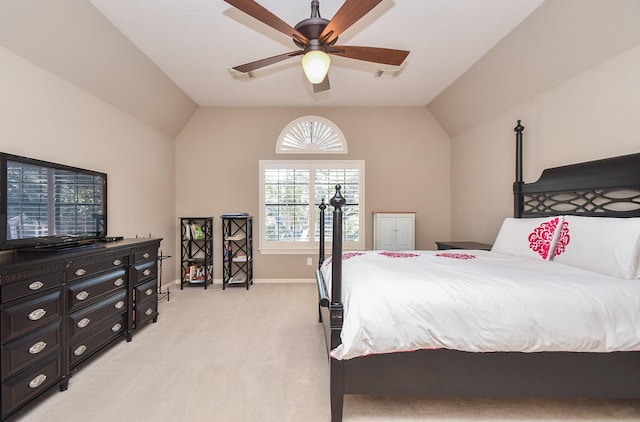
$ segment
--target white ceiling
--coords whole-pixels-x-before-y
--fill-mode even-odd
[[[201,106],[408,106],[425,105],[461,75],[541,4],[544,0],[384,0],[372,11],[341,35],[338,44],[393,48],[411,51],[398,76],[393,78],[374,78],[375,71],[386,66],[333,56],[330,73],[331,91],[314,94],[301,69],[298,57],[255,71],[253,79],[234,79],[228,71],[234,66],[297,49],[291,40],[279,32],[235,9],[221,0],[89,0],[92,4],[124,34],[189,96]],[[259,0],[260,4],[292,26],[310,16],[310,0]],[[320,14],[330,20],[345,0],[320,0]]]

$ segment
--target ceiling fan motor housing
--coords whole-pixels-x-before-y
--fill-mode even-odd
[[[303,20],[296,24],[294,28],[305,36],[310,42],[306,44],[294,38],[293,41],[297,46],[306,50],[314,50],[321,49],[324,44],[319,39],[322,32],[329,23],[329,20],[321,17],[319,10],[319,0],[313,0],[311,3],[311,17]],[[332,45],[338,39],[336,38],[332,41]]]

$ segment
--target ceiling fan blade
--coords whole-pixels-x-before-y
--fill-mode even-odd
[[[329,54],[360,60],[384,64],[396,66],[401,65],[410,52],[408,51],[374,47],[352,46],[332,46],[328,51]]]
[[[223,0],[227,3],[260,21],[286,35],[292,38],[300,40],[305,44],[309,42],[308,38],[275,15],[264,7],[252,0]]]
[[[327,38],[326,43],[329,44],[343,32],[365,15],[381,2],[383,0],[346,0],[344,3],[327,25],[322,32],[319,39],[326,37],[333,31],[333,33]]]
[[[299,50],[267,58],[248,63],[241,65],[233,67],[233,69],[240,72],[245,73],[280,62],[289,58],[304,54],[305,51]]]
[[[328,91],[330,88],[329,78],[327,74],[324,79],[321,83],[317,84],[313,84],[313,89],[314,93],[320,93],[318,92]]]

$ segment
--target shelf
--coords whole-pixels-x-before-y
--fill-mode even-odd
[[[236,274],[238,275],[234,275],[228,282],[228,284],[241,283],[246,283],[246,274]]]
[[[183,282],[193,284],[202,284],[206,281],[203,279],[194,279],[190,280],[186,279],[188,280],[183,280]]]
[[[231,236],[229,236],[225,237],[225,240],[230,241],[238,241],[245,240],[246,238],[246,236],[243,232],[242,234],[238,234]]]

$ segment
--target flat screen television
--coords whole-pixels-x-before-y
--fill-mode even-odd
[[[107,174],[99,172],[0,152],[0,250],[17,249],[38,249],[65,248],[89,244],[104,238],[107,232]]]

